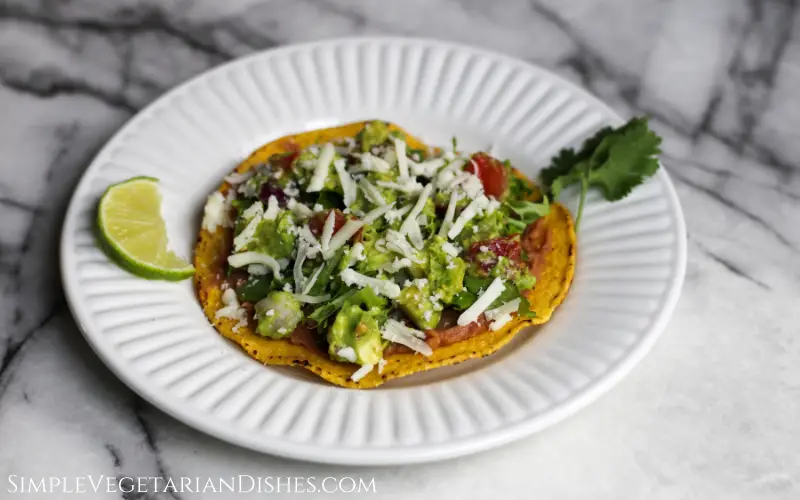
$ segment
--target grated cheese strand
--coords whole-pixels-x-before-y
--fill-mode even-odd
[[[458,193],[454,189],[451,193],[450,198],[442,225],[439,230],[438,235],[445,238],[449,230],[452,226],[454,221],[455,211],[459,197]]]
[[[264,212],[263,204],[259,201],[250,206],[242,215],[245,219],[250,218],[250,220],[242,231],[234,239],[234,251],[240,250],[253,240],[258,226],[263,218]]]
[[[374,366],[373,364],[365,364],[360,368],[353,373],[350,378],[354,382],[358,382],[367,375],[373,370]]]
[[[321,264],[314,272],[306,284],[302,291],[302,294],[307,295],[311,291],[324,267],[324,264]]]
[[[252,251],[245,252],[231,255],[228,258],[228,262],[230,266],[237,268],[248,266],[252,264],[261,264],[266,266],[271,269],[276,277],[281,278],[280,267],[280,263],[272,257],[266,254]]]
[[[343,199],[345,206],[349,207],[356,199],[357,195],[357,185],[345,168],[346,163],[344,159],[338,159],[334,161],[334,166],[339,178],[343,191]]]
[[[465,226],[469,221],[480,213],[482,209],[488,205],[488,199],[482,195],[471,201],[469,205],[464,209],[448,231],[447,236],[451,239],[459,235]]]
[[[331,209],[323,226],[320,238],[321,247],[323,252],[324,253],[328,251],[329,245],[334,232],[335,224],[335,211]]]
[[[307,192],[319,192],[323,187],[328,174],[329,167],[334,158],[336,153],[335,148],[332,143],[328,143],[323,146],[321,151],[311,179],[306,189]]]
[[[424,188],[413,207],[404,221],[399,230],[400,234],[408,234],[411,230],[413,224],[416,224],[416,219],[422,211],[433,190],[433,185],[429,183]]]
[[[457,323],[460,326],[464,326],[478,320],[480,316],[502,293],[505,288],[502,278],[495,278],[489,286],[468,309],[463,312],[458,318]]]
[[[397,157],[397,162],[400,175],[400,179],[405,179],[409,177],[408,159],[406,155],[406,144],[403,140],[395,138],[394,141],[396,157]]]
[[[349,286],[368,287],[372,289],[375,293],[386,296],[387,298],[394,299],[399,297],[401,291],[399,286],[392,281],[369,277],[359,273],[348,267],[340,273],[340,277],[345,284]]]
[[[359,186],[364,193],[367,200],[376,205],[385,205],[386,203],[385,199],[378,188],[365,178],[364,178],[359,182]]]
[[[326,294],[318,296],[312,296],[304,294],[294,294],[294,298],[300,302],[304,303],[315,304],[321,303],[326,301],[331,298],[331,294]]]
[[[403,345],[426,356],[431,356],[433,352],[432,348],[423,340],[424,336],[424,332],[414,331],[415,333],[408,332],[412,330],[396,320],[388,319],[380,333],[384,339]]]

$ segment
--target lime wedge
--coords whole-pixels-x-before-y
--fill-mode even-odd
[[[109,186],[99,201],[97,220],[99,237],[103,246],[118,265],[141,277],[174,281],[185,279],[194,275],[194,267],[168,249],[166,227],[160,213],[161,197],[158,188],[158,180],[150,177],[137,177]]]

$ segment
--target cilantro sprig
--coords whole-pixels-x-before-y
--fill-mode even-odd
[[[659,164],[657,158],[660,151],[661,138],[649,129],[646,116],[632,119],[621,127],[615,129],[610,127],[603,128],[584,142],[579,150],[564,149],[552,160],[551,165],[541,172],[541,179],[543,187],[554,200],[565,187],[578,183],[581,187],[580,199],[575,225],[577,230],[581,219],[587,191],[591,187],[597,187],[608,201],[616,201],[625,197],[647,178],[655,174]]]
[[[508,218],[507,223],[515,232],[523,232],[527,226],[534,221],[549,214],[550,208],[548,197],[544,196],[541,203],[537,203],[524,200],[510,200],[504,203],[518,218]]]

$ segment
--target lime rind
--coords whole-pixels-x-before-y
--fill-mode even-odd
[[[109,186],[101,198],[97,209],[97,231],[101,247],[117,265],[142,278],[156,280],[179,281],[193,276],[195,269],[191,264],[182,259],[167,248],[166,229],[160,215],[144,214],[146,218],[129,221],[127,228],[138,223],[141,229],[150,232],[146,234],[132,234],[126,243],[130,244],[130,240],[142,236],[150,236],[152,240],[151,244],[145,244],[155,262],[150,262],[132,253],[112,234],[107,212],[114,209],[129,209],[123,204],[115,203],[114,194],[130,194],[120,193],[121,189],[134,192],[138,183],[147,183],[142,189],[142,194],[153,196],[152,204],[157,204],[156,209],[160,209],[160,197],[156,186],[158,179],[145,176],[139,176]],[[146,191],[154,188],[154,192]],[[150,206],[150,211],[155,208]]]

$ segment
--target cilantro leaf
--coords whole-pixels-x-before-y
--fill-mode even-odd
[[[507,222],[513,229],[522,232],[531,223],[541,217],[548,215],[550,211],[550,207],[548,197],[544,196],[541,203],[537,203],[524,200],[509,200],[504,204],[519,218],[509,218]]]
[[[617,201],[628,195],[633,189],[655,173],[658,168],[657,155],[661,152],[660,148],[661,138],[649,129],[646,116],[632,119],[621,127],[614,129],[609,127],[602,129],[585,141],[577,152],[573,149],[564,149],[551,161],[551,165],[541,172],[541,180],[544,187],[554,199],[565,187],[577,183],[581,185],[580,201],[575,225],[579,226],[588,187],[597,187],[607,201]]]
[[[659,165],[656,156],[661,152],[659,146],[661,142],[661,138],[648,129],[646,119],[634,119],[614,135],[608,137],[600,144],[592,158],[589,173],[589,185],[598,187],[608,201],[617,201],[628,195],[633,189],[655,173]]]

